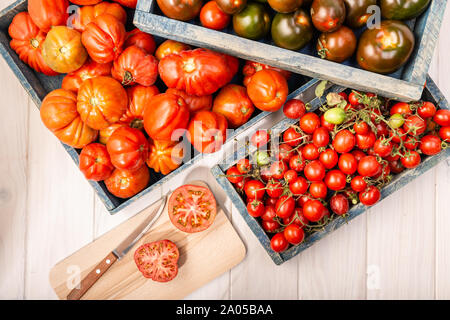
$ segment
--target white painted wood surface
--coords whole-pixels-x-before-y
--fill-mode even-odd
[[[42,126],[38,111],[4,61],[0,59],[0,95],[1,99],[0,142],[0,299],[57,299],[48,282],[49,270],[54,264],[133,215],[157,199],[162,194],[186,181],[202,179],[210,185],[247,247],[247,256],[241,264],[190,295],[186,299],[450,299],[450,166],[445,161],[403,189],[392,195],[381,204],[324,239],[297,257],[279,267],[274,265],[253,234],[209,173],[209,169],[214,163],[216,156],[210,156],[117,215],[110,216],[57,140]],[[442,33],[430,73],[447,98],[450,98],[450,62],[447,55],[450,50],[450,8],[446,10]],[[6,7],[12,0],[0,0],[0,7]]]

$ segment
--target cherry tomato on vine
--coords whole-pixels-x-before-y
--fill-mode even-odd
[[[303,214],[308,221],[312,222],[316,222],[320,220],[325,216],[326,212],[324,205],[318,200],[309,200],[304,203],[303,208]]]
[[[286,227],[284,231],[284,235],[286,239],[289,243],[293,245],[297,245],[301,243],[304,240],[305,234],[302,228],[296,224],[294,223]]]
[[[275,209],[276,201],[278,201],[278,199],[270,198],[274,200],[273,202],[275,202],[273,205],[269,204],[266,201],[265,206],[265,208],[263,214],[261,215],[261,219],[264,221],[274,221],[274,220],[276,216],[276,211]]]
[[[323,180],[325,176],[326,172],[325,173],[325,168],[321,161],[317,160],[314,160],[306,165],[304,171],[305,176],[309,181],[314,182]]]
[[[291,216],[294,211],[295,207],[295,202],[294,198],[290,196],[284,195],[279,198],[275,206],[276,214],[279,218],[287,218]]]
[[[367,206],[371,206],[375,204],[380,200],[381,196],[380,190],[376,187],[374,186],[370,186],[364,191],[359,193],[359,198],[361,203]]]
[[[353,154],[349,153],[344,153],[339,157],[339,161],[338,164],[339,168],[344,174],[351,175],[356,172],[358,166],[358,162]]]
[[[263,220],[262,222],[262,226],[265,231],[269,233],[272,233],[279,229],[281,227],[279,223],[277,221],[271,220],[272,221]]]
[[[361,176],[366,177],[372,177],[376,175],[380,170],[381,172],[381,165],[377,160],[375,156],[365,156],[359,161],[358,168],[358,172]]]
[[[376,154],[381,157],[384,158],[390,155],[393,149],[393,145],[392,142],[381,138],[374,143],[373,151],[374,149],[375,154]]]
[[[292,193],[295,196],[299,196],[305,194],[308,189],[308,182],[305,178],[301,177],[298,177],[292,181],[289,185],[289,189]]]
[[[392,106],[390,110],[390,115],[399,114],[405,117],[412,115],[412,112],[409,104],[404,102],[399,102]]]
[[[241,174],[245,174],[250,172],[252,170],[252,166],[249,160],[247,159],[242,159],[237,162],[236,166],[238,170]]]
[[[270,136],[266,130],[259,130],[255,132],[252,137],[251,140],[252,145],[258,148],[260,148],[266,145],[270,139]]]
[[[443,127],[446,127],[450,126],[450,110],[441,109],[437,111],[433,118],[433,121],[439,125]]]
[[[367,183],[362,176],[355,176],[351,181],[351,188],[356,192],[361,192],[365,190],[367,186]]]
[[[288,101],[287,101],[283,107],[283,112],[286,117],[292,119],[298,119],[302,117],[306,113],[306,109],[305,104],[300,100],[296,99],[292,99]]]
[[[362,150],[366,150],[372,148],[376,140],[376,137],[373,131],[370,131],[366,134],[356,134],[356,144],[358,148]]]
[[[330,200],[330,207],[332,211],[336,214],[341,216],[347,213],[349,209],[349,203],[348,198],[344,195],[340,193],[333,196]]]
[[[312,143],[305,145],[302,150],[302,157],[307,160],[314,160],[320,157],[318,156],[320,155],[318,147]]]
[[[439,135],[442,140],[446,142],[450,142],[450,126],[446,126],[448,127],[442,127],[439,131]]]
[[[304,217],[302,208],[298,207],[297,206],[294,210],[294,212],[289,218],[283,219],[283,223],[284,225],[288,225],[292,223],[297,225],[302,228],[303,227],[307,225],[308,225],[309,221]]]
[[[306,164],[301,155],[299,154],[295,154],[297,155],[292,156],[289,161],[289,167],[297,172],[300,172],[304,170]]]
[[[283,187],[281,183],[282,182],[269,182],[266,186],[266,191],[269,197],[271,198],[278,199],[283,193]]]
[[[345,129],[338,132],[335,137],[332,144],[336,152],[341,153],[347,153],[351,151],[354,147],[356,142],[356,139],[354,135],[348,130]]]
[[[419,153],[415,151],[409,151],[400,159],[401,163],[405,168],[410,169],[416,168],[421,162],[421,158]]]
[[[283,134],[283,141],[293,147],[295,147],[299,145],[303,140],[303,135],[298,129],[294,127],[289,127]]]
[[[404,130],[411,135],[415,135],[417,136],[423,134],[425,131],[427,126],[425,121],[421,118],[419,116],[413,115],[411,116],[410,116],[406,119],[404,124],[403,127]]]
[[[296,171],[292,169],[288,170],[287,170],[284,175],[284,180],[288,183],[292,182],[294,180],[298,177],[298,175]]]
[[[236,184],[243,181],[242,173],[235,167],[237,166],[233,166],[228,169],[226,173],[227,178],[231,183]]]
[[[317,181],[319,182],[312,182],[310,186],[309,187],[309,193],[310,193],[312,197],[319,199],[325,199],[327,195],[328,191],[327,185],[322,181]]]
[[[270,168],[271,176],[276,179],[281,179],[285,176],[284,175],[287,170],[287,166],[285,162],[280,160],[273,163]]]
[[[353,128],[356,134],[359,134],[364,135],[368,133],[370,129],[369,125],[366,122],[362,121],[360,122],[358,122],[353,125]]]
[[[322,148],[327,146],[328,145],[330,140],[329,131],[327,128],[323,127],[320,127],[316,129],[313,134],[313,141],[314,145],[318,148]]]
[[[309,112],[304,115],[300,120],[300,127],[304,132],[309,134],[313,134],[316,129],[320,127],[321,123],[319,116],[317,114]]]
[[[245,183],[244,188],[245,193],[248,199],[255,199],[259,200],[263,199],[265,192],[265,187],[263,183],[261,181],[257,180],[250,180]]]
[[[424,119],[430,118],[434,116],[436,113],[436,109],[435,105],[431,102],[424,102],[417,108],[418,115]]]
[[[265,208],[263,202],[255,199],[248,202],[247,206],[247,210],[250,216],[255,217],[260,217],[264,212]]]
[[[325,180],[324,180],[327,187],[332,190],[337,191],[342,190],[345,188],[346,184],[346,176],[342,171],[338,170],[330,170],[326,175]]]
[[[442,143],[441,139],[439,137],[432,135],[425,135],[420,141],[420,150],[421,150],[423,154],[431,156],[434,155],[438,154],[442,149],[441,143]]]
[[[278,147],[278,151],[275,152],[275,157],[279,160],[289,162],[290,160],[294,155],[292,147],[285,143],[283,144],[282,144]]]
[[[335,167],[338,163],[339,159],[339,157],[336,151],[332,149],[328,149],[320,153],[319,159],[325,167],[327,169],[331,169]]]
[[[285,237],[283,233],[276,233],[271,240],[271,247],[275,252],[279,252],[279,253],[284,251],[288,248],[289,244]]]

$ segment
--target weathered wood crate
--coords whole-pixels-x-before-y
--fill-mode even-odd
[[[16,14],[27,10],[27,1],[23,0],[19,0],[4,9],[0,13],[0,52],[14,73],[38,108],[39,108],[44,97],[51,91],[55,89],[60,88],[63,76],[51,77],[38,73],[33,70],[19,59],[18,55],[10,48],[8,30],[9,25]],[[186,158],[183,165],[173,172],[166,176],[156,173],[150,168],[151,181],[148,187],[140,193],[129,199],[120,199],[109,193],[104,183],[100,182],[88,181],[111,214],[115,214],[137,200],[144,195],[150,192],[163,183],[195,163],[202,155],[194,152],[190,145],[186,146],[191,149],[192,159]],[[303,99],[311,99],[314,95],[314,90],[318,80],[314,80],[304,76],[298,75],[293,75],[289,82],[289,85],[292,93],[289,97],[300,97]],[[250,121],[236,130],[227,138],[230,140],[251,126],[269,115],[269,113],[256,111]],[[78,167],[80,150],[73,148],[63,144],[64,147]],[[129,26],[131,29],[134,10],[128,10]],[[162,81],[158,81],[157,84],[162,93],[166,88]],[[242,79],[239,74],[233,81],[237,83],[242,83]],[[159,43],[166,39],[155,37],[156,42]]]
[[[167,38],[227,53],[248,60],[256,61],[315,78],[332,81],[337,84],[363,91],[375,92],[383,96],[393,98],[397,100],[412,101],[420,99],[439,34],[447,0],[433,0],[425,13],[416,19],[407,22],[414,32],[416,40],[416,46],[410,59],[404,67],[392,74],[383,75],[367,71],[359,68],[355,60],[350,60],[342,64],[320,59],[315,52],[315,42],[298,52],[284,49],[276,46],[270,41],[255,41],[236,36],[231,27],[223,31],[216,31],[202,27],[198,21],[183,22],[165,17],[159,9],[155,0],[139,0],[135,15],[134,24],[141,30]]]
[[[367,207],[361,204],[357,204],[350,209],[347,219],[341,218],[335,219],[325,226],[323,230],[315,233],[306,238],[304,242],[297,246],[293,246],[286,251],[281,253],[277,253],[272,250],[270,246],[270,238],[263,229],[257,219],[250,216],[247,211],[246,206],[241,196],[225,176],[226,171],[237,163],[238,160],[246,157],[256,149],[253,148],[243,147],[232,155],[221,164],[214,166],[211,171],[215,178],[232,201],[235,207],[240,213],[250,228],[274,262],[278,265],[283,263],[302,252],[327,235],[340,227],[344,224],[365,212]],[[416,168],[412,170],[406,170],[402,173],[395,176],[393,180],[381,190],[381,200],[394,193],[442,161],[450,157],[450,147],[434,156],[428,157]],[[450,109],[448,102],[430,77],[427,77],[427,84],[421,98],[434,103],[442,109]],[[283,132],[298,120],[285,118],[270,129],[275,132]],[[316,109],[322,104],[317,97],[311,103],[311,111]],[[344,90],[345,88],[338,86],[334,86],[329,91],[339,92]]]

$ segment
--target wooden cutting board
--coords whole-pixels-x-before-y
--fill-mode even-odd
[[[181,299],[238,264],[244,259],[246,252],[244,245],[225,214],[219,206],[216,218],[212,226],[203,232],[191,234],[181,232],[173,226],[169,219],[166,206],[162,215],[151,229],[122,260],[116,262],[81,299]],[[50,272],[50,281],[51,285],[60,299],[65,299],[71,289],[123,240],[154,210],[159,206],[155,203],[138,214],[57,264]],[[135,250],[141,244],[164,239],[171,240],[178,246],[180,253],[178,276],[168,283],[159,283],[143,277],[136,267],[133,256]],[[194,182],[190,184],[208,186],[202,182]]]

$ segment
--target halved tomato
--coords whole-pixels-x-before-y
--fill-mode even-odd
[[[112,63],[100,64],[90,59],[81,67],[77,70],[66,75],[63,79],[62,84],[62,88],[77,93],[81,85],[85,80],[93,78],[100,76],[110,76],[111,74]]]
[[[168,240],[161,240],[140,246],[135,252],[134,257],[135,262],[139,270],[143,275],[145,277],[158,282],[168,282],[175,278],[178,272],[178,260],[180,255],[177,246],[172,242]]]
[[[200,232],[206,230],[211,226],[215,219],[217,211],[216,201],[211,191],[207,187],[192,185],[184,185],[175,190],[170,197],[168,205],[168,211],[169,217],[174,226],[183,232],[192,233]]]

